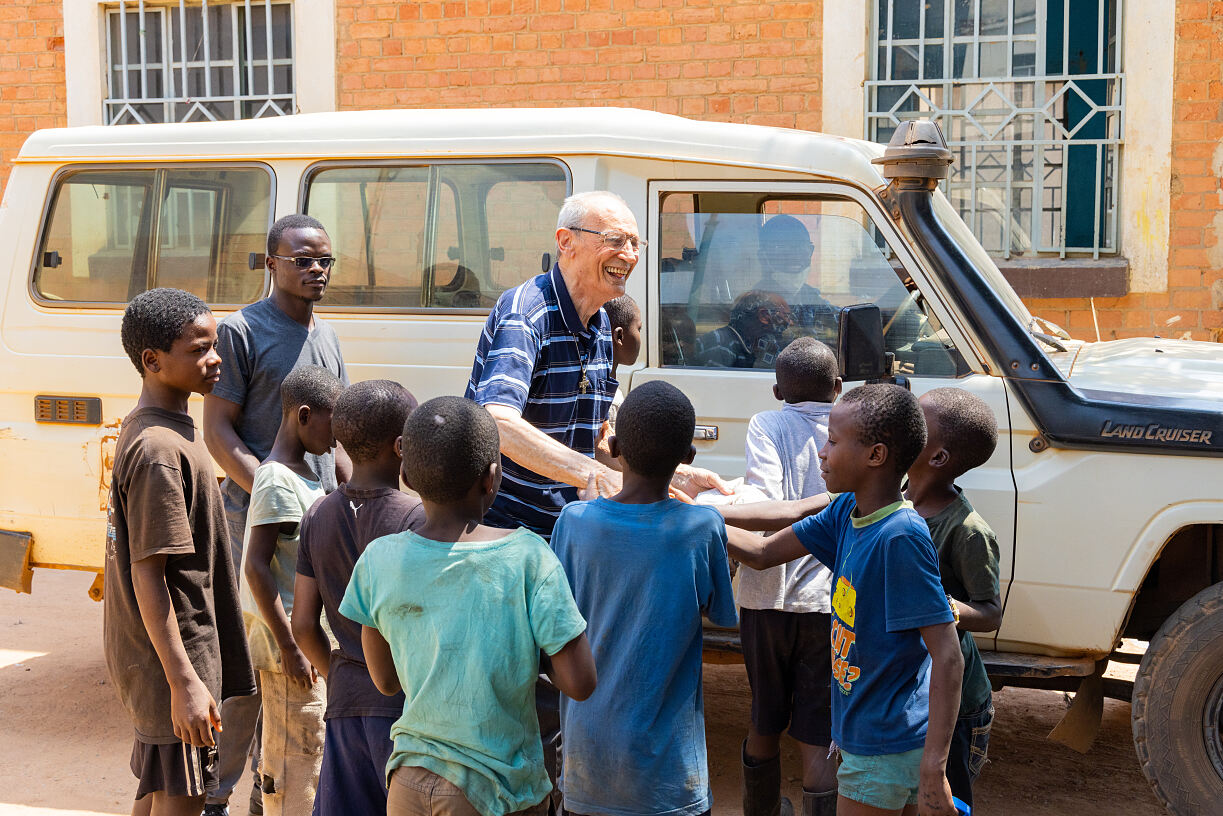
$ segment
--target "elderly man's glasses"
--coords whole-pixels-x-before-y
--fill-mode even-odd
[[[272,254],[271,257],[293,262],[296,267],[301,270],[307,270],[312,268],[316,264],[325,271],[330,269],[333,265],[336,259],[329,256],[314,257],[308,256],[285,256]]]
[[[605,246],[620,251],[628,245],[636,252],[644,251],[648,245],[647,241],[636,236],[617,230],[597,231],[579,227],[566,227],[571,231],[582,232],[600,236]]]

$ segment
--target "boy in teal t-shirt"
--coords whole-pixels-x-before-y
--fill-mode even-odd
[[[483,526],[480,522],[497,493],[501,477],[498,432],[491,414],[473,402],[457,397],[440,397],[422,405],[408,417],[403,434],[403,481],[420,494],[427,521],[419,529],[373,540],[357,562],[339,612],[362,625],[362,644],[372,680],[384,694],[405,693],[404,711],[391,730],[394,748],[388,767],[388,815],[438,812],[438,801],[450,801],[447,812],[475,812],[488,816],[524,812],[546,812],[550,784],[546,774],[533,697],[541,650],[551,656],[549,674],[559,689],[573,699],[584,700],[595,688],[595,668],[580,615],[559,562],[542,538],[522,528],[512,532]]]

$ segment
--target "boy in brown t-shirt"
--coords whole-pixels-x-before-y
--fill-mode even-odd
[[[208,393],[219,378],[221,360],[216,351],[216,322],[205,303],[191,293],[161,287],[138,295],[126,308],[121,330],[123,347],[142,376],[142,391],[135,410],[124,419],[118,442],[109,501],[104,600],[104,644],[109,676],[136,727],[130,767],[139,780],[132,814],[201,814],[208,788],[215,785],[215,731],[222,729],[217,704],[226,697],[254,693],[254,682],[228,544],[222,500],[211,457],[187,410],[191,393]]]

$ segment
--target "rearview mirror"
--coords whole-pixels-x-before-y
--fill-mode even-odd
[[[846,381],[879,380],[890,377],[891,373],[888,357],[885,353],[880,308],[874,304],[858,304],[842,308],[839,316],[838,355],[841,378]]]

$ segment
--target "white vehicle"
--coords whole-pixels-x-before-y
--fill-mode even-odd
[[[903,130],[890,148],[802,131],[703,122],[625,109],[340,112],[241,122],[47,130],[32,135],[15,161],[0,213],[0,498],[0,584],[29,592],[33,567],[102,570],[103,512],[117,430],[140,386],[119,342],[119,326],[125,301],[152,285],[194,290],[225,314],[265,294],[264,235],[275,216],[307,211],[327,224],[339,262],[319,311],[338,332],[352,378],[396,378],[421,398],[463,393],[480,329],[497,295],[549,265],[559,203],[572,190],[611,189],[629,201],[650,247],[627,286],[645,310],[646,344],[638,368],[621,376],[626,387],[661,378],[683,389],[696,405],[698,463],[732,477],[742,473],[746,422],[756,412],[774,407],[767,352],[750,368],[710,368],[699,351],[735,322],[746,295],[765,291],[783,316],[770,343],[808,332],[834,343],[841,329],[850,377],[903,375],[915,393],[951,384],[984,397],[999,419],[1000,441],[993,459],[961,481],[1000,539],[1004,616],[1000,630],[979,639],[995,682],[1078,689],[1076,722],[1087,722],[1102,693],[1129,694],[1102,681],[1098,669],[1123,636],[1150,641],[1133,690],[1134,733],[1140,760],[1159,795],[1177,815],[1218,813],[1223,804],[1223,347],[1157,338],[1088,344],[1059,338],[1033,318],[935,185],[951,158],[933,126]],[[783,246],[759,238],[766,221],[788,215],[807,232]],[[878,306],[876,329],[836,324],[840,308],[860,303]],[[710,632],[710,648],[737,649],[733,635]],[[892,354],[892,370],[879,370],[880,349]]]

